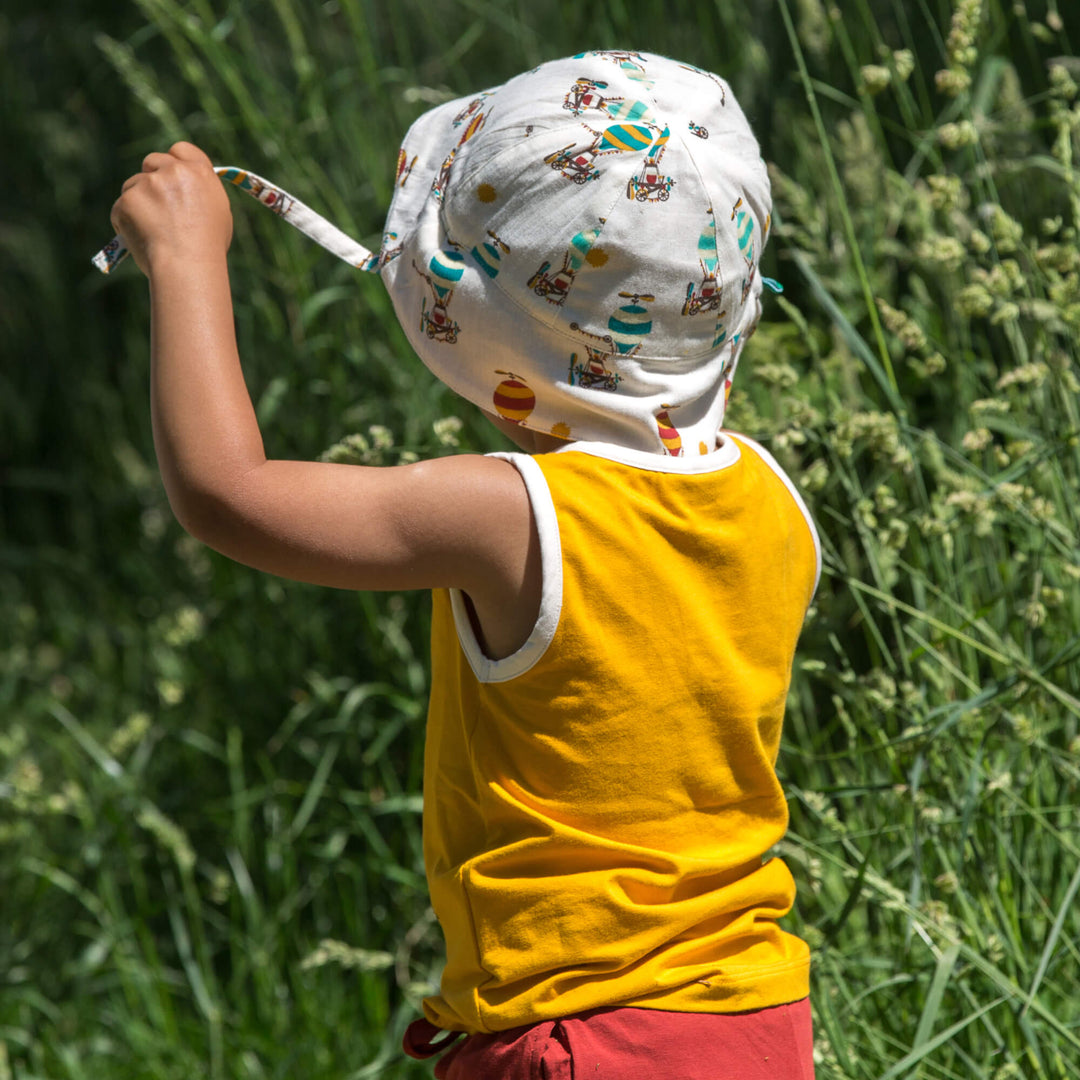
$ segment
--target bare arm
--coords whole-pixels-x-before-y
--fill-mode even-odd
[[[237,352],[226,259],[232,220],[227,196],[203,152],[182,142],[165,154],[148,155],[142,172],[128,181],[113,210],[113,223],[149,280],[152,300],[152,412],[155,446],[169,501],[181,523],[201,540],[238,561],[282,576],[333,586],[361,589],[396,589],[456,586],[469,592],[482,615],[525,597],[522,589],[539,592],[539,562],[530,507],[521,477],[507,462],[465,454],[391,469],[267,459]]]

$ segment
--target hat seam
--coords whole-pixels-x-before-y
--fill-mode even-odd
[[[508,145],[461,177],[454,177],[438,209],[438,220],[440,231],[447,244],[463,254],[467,254],[467,245],[451,239],[445,218],[451,201],[451,188],[465,187],[480,172],[514,150],[514,146]],[[545,321],[523,303],[519,298],[496,279],[484,280],[478,277],[479,284],[485,289],[492,288],[496,289],[532,322],[551,331],[568,342],[581,347],[583,343],[570,327],[553,320]],[[667,354],[638,352],[635,359],[665,362],[696,362],[719,355],[730,339],[726,339],[721,348],[705,346],[699,351]],[[716,218],[715,205],[712,192],[693,153],[680,134],[679,141],[696,174]],[[608,216],[620,202],[622,188],[616,188],[615,193],[603,216]],[[714,252],[717,258],[717,268],[722,290],[724,284],[719,247],[714,239]],[[482,272],[471,262],[467,262],[468,273],[478,275]],[[647,153],[646,148],[635,152],[642,161]],[[549,132],[563,130],[563,127],[544,129]],[[490,135],[497,135],[501,129],[495,129]],[[577,126],[586,126],[580,121]],[[614,362],[619,363],[616,355]]]

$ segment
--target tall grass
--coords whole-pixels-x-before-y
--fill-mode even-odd
[[[780,770],[792,802],[792,830],[782,846],[801,888],[789,925],[811,942],[820,1078],[1066,1078],[1080,1073],[1080,848],[1076,812],[1080,762],[1080,418],[1077,345],[1080,337],[1077,12],[1029,4],[788,0],[766,5],[701,5],[673,20],[660,5],[460,4],[144,0],[52,23],[32,11],[1,15],[8,145],[28,166],[0,235],[7,286],[0,317],[15,362],[0,372],[0,627],[0,1077],[409,1076],[430,1071],[400,1059],[399,1035],[438,973],[441,945],[427,906],[420,852],[420,754],[427,683],[424,596],[350,596],[274,581],[211,556],[177,530],[154,470],[145,409],[146,304],[134,271],[95,281],[84,260],[106,236],[111,194],[147,151],[182,136],[279,182],[374,247],[380,232],[401,132],[429,103],[495,83],[544,59],[610,43],[654,49],[727,74],[758,129],[774,176],[775,230],[765,269],[784,282],[741,365],[729,422],[768,443],[809,497],[823,536],[825,572],[797,659]],[[271,455],[381,461],[495,445],[462,408],[414,361],[378,282],[358,277],[258,208],[238,201],[232,261],[241,349]]]

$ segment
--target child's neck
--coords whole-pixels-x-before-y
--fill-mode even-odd
[[[522,426],[506,419],[488,414],[489,418],[507,437],[523,450],[531,454],[542,454],[557,450],[570,444],[573,440],[566,440],[543,432],[539,432]]]

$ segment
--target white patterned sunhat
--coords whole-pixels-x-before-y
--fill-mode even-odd
[[[715,448],[739,354],[760,318],[762,281],[757,265],[770,228],[770,188],[757,142],[727,83],[712,73],[662,57],[627,51],[596,51],[544,64],[498,87],[442,105],[421,116],[404,138],[381,251],[375,256],[293,196],[255,173],[225,165],[217,173],[356,268],[380,272],[410,342],[432,372],[459,395],[503,419],[562,438],[606,442],[660,454],[707,454]],[[118,236],[91,260],[108,274],[127,254]]]
[[[524,427],[570,439],[600,441],[671,455],[708,453],[715,448],[740,350],[759,320],[762,280],[757,267],[770,225],[770,188],[758,144],[727,83],[715,75],[665,58],[636,52],[598,51],[544,64],[495,88],[439,106],[419,118],[404,138],[378,266],[403,327],[419,356],[438,378],[470,402]]]

